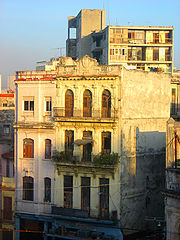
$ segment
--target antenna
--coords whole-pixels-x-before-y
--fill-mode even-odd
[[[59,57],[60,57],[64,56],[63,49],[65,49],[65,47],[59,47],[57,48],[53,48],[51,49],[55,49],[59,51]]]

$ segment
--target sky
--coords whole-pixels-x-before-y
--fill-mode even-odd
[[[174,67],[180,70],[180,0],[153,0],[149,1],[145,0],[129,0],[125,1],[117,0],[60,0],[0,0],[0,73],[2,76],[2,88],[6,88],[7,75],[14,75],[15,71],[22,70],[35,70],[36,62],[46,60],[48,60],[53,57],[58,57],[60,52],[57,48],[63,48],[61,53],[65,54],[65,50],[67,35],[67,30],[68,16],[76,16],[81,9],[106,9],[106,25],[110,25],[157,26],[174,26]]]

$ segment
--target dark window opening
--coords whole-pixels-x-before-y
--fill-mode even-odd
[[[32,177],[28,177],[26,176],[24,177],[23,178],[23,200],[26,200],[33,201],[34,195],[34,179]]]
[[[66,130],[65,133],[65,152],[69,152],[70,150],[71,154],[72,155],[73,155],[74,145],[74,131],[70,130]]]
[[[90,177],[81,177],[81,209],[86,211],[90,212],[90,179],[91,181]]]
[[[67,208],[72,208],[73,206],[73,176],[69,176],[65,175],[64,178],[64,207]]]
[[[159,33],[153,33],[153,43],[159,43]]]
[[[111,133],[109,132],[102,132],[102,152],[105,153],[111,153]]]
[[[9,160],[6,160],[6,177],[10,177],[10,164]]]
[[[51,159],[51,140],[47,139],[45,141],[45,159]]]
[[[100,186],[99,190],[100,202],[100,216],[103,218],[108,218],[109,216],[109,179],[105,178],[100,178]]]
[[[153,51],[153,60],[155,61],[159,61],[159,49],[158,48],[154,48]]]
[[[44,201],[47,202],[51,202],[51,179],[47,177],[45,178],[44,179]]]
[[[46,112],[51,112],[52,110],[52,103],[51,99],[47,100],[46,101]]]
[[[34,101],[24,101],[24,111],[34,111]]]
[[[89,140],[90,142],[84,145],[83,146],[83,157],[82,161],[86,162],[90,162],[91,161],[92,149],[92,132],[90,131],[84,131],[83,134],[83,139]]]

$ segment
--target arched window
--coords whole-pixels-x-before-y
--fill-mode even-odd
[[[47,177],[45,178],[44,179],[44,202],[51,202],[51,179]]]
[[[83,117],[91,117],[92,115],[92,94],[90,90],[85,90],[83,96]]]
[[[26,200],[33,201],[34,195],[34,180],[33,178],[29,176],[25,176],[24,178],[23,176],[23,200]]]
[[[45,139],[45,159],[51,159],[51,140],[49,139]]]
[[[26,158],[34,158],[34,140],[30,139],[24,139],[23,142],[23,157]]]
[[[107,118],[111,117],[111,94],[108,90],[104,90],[102,96],[102,114],[101,112],[102,118]]]
[[[70,117],[73,116],[74,100],[74,96],[72,91],[68,89],[66,92],[65,97],[65,115],[66,117]]]

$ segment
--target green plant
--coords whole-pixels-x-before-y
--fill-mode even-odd
[[[115,164],[119,163],[119,158],[118,153],[101,153],[95,156],[93,161],[95,165],[99,166],[108,165],[117,165]]]
[[[53,157],[52,155],[52,159],[56,162],[71,162],[72,160],[72,151],[68,150],[67,151],[63,151],[59,152],[57,151],[54,155]]]

